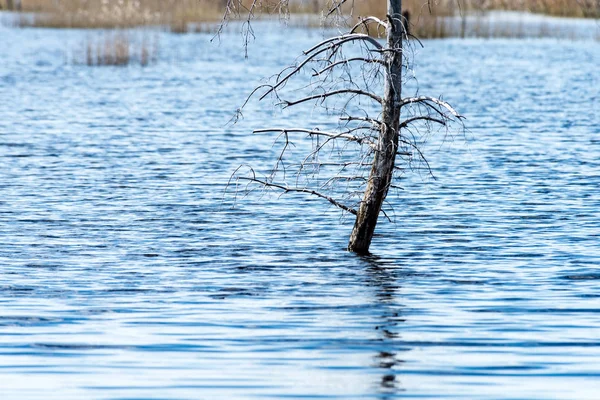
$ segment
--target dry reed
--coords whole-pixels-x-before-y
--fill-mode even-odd
[[[227,0],[0,0],[0,6],[6,8],[9,4],[29,14],[24,14],[15,22],[20,26],[48,27],[57,28],[127,28],[139,26],[157,25],[167,27],[171,32],[178,33],[207,31],[206,23],[215,22],[221,18]],[[412,33],[421,38],[432,38],[454,36],[521,36],[519,29],[513,25],[499,26],[491,26],[485,16],[488,11],[497,10],[513,10],[547,14],[557,16],[600,18],[600,0],[403,0],[404,8],[410,12]],[[354,16],[374,15],[383,18],[386,12],[386,2],[382,0],[359,0],[354,2],[348,1],[344,7],[344,12],[349,13],[351,8]],[[316,13],[338,0],[291,0],[290,11],[294,13]],[[538,36],[545,36],[544,28],[540,27]]]
[[[429,0],[403,0],[403,7],[408,10],[414,15],[421,15],[430,14],[434,17],[482,12],[494,10],[523,11],[563,17],[594,18],[600,18],[600,0]],[[378,0],[364,0],[355,3],[355,13],[362,15],[370,15],[385,16],[385,2]]]
[[[22,26],[57,28],[105,29],[118,28],[126,28],[151,25],[168,27],[175,32],[186,32],[191,24],[196,30],[195,23],[218,21],[222,14],[222,2],[211,0],[63,0],[59,1],[45,0],[21,0],[20,11],[34,14],[31,18],[22,19]],[[0,0],[0,4],[6,6],[6,0]]]
[[[142,66],[146,66],[156,61],[158,57],[158,39],[156,35],[151,36],[149,32],[138,32],[130,31],[115,30],[111,31],[101,31],[87,37],[81,52],[74,55],[73,60],[74,64],[82,64],[90,66],[126,66],[134,64],[138,64]]]
[[[492,26],[486,16],[489,11],[503,10],[508,11],[519,11],[565,17],[590,18],[600,18],[600,0],[429,0],[403,0],[403,7],[410,13],[412,33],[417,37],[426,38],[437,38],[453,36],[504,37],[518,37],[525,34],[514,24]],[[379,0],[361,0],[345,6],[343,12],[351,12],[356,16],[374,15],[385,19],[386,9],[386,2]],[[542,25],[533,36],[549,36]]]

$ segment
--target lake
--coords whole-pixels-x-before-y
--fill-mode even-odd
[[[354,219],[323,201],[299,195],[255,192],[244,198],[225,188],[231,175],[241,163],[264,169],[275,161],[274,135],[253,135],[251,130],[266,126],[313,126],[330,123],[331,117],[309,106],[282,113],[268,102],[251,102],[237,125],[228,123],[253,88],[323,37],[322,31],[260,23],[246,61],[239,32],[225,32],[218,43],[210,43],[211,34],[151,33],[160,50],[156,61],[148,66],[92,67],[75,62],[91,32],[0,28],[0,163],[0,394],[3,399],[247,399],[251,398],[356,399],[426,398],[431,399],[597,399],[600,388],[600,45],[595,40],[517,39],[424,40],[424,48],[414,45],[414,76],[406,89],[445,98],[466,117],[466,130],[431,137],[425,149],[436,180],[417,170],[402,177],[401,190],[389,194],[392,223],[380,220],[369,258],[345,252]],[[300,150],[309,139],[298,138]]]

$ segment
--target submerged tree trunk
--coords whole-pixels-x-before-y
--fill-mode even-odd
[[[388,19],[386,56],[386,71],[381,123],[378,142],[366,190],[358,211],[356,221],[349,242],[348,250],[361,254],[368,254],[370,246],[382,205],[386,197],[392,180],[398,146],[399,134],[402,75],[402,43],[405,35],[401,4],[402,0],[388,0]]]

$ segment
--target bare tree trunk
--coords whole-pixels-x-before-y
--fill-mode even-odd
[[[403,0],[388,0],[388,18],[386,60],[386,72],[382,114],[382,123],[375,155],[366,190],[358,211],[356,221],[349,242],[348,250],[361,254],[368,254],[370,246],[382,205],[386,197],[392,180],[394,169],[399,137],[400,114],[402,75],[402,43],[404,35],[404,26],[401,5]]]

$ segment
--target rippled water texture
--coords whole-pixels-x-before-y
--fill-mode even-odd
[[[416,53],[415,73],[421,94],[442,95],[466,116],[467,133],[433,138],[427,150],[437,181],[417,173],[403,180],[404,191],[389,196],[396,223],[381,222],[369,259],[344,252],[353,221],[326,203],[298,196],[249,196],[231,207],[231,196],[223,193],[228,177],[239,164],[267,165],[273,161],[272,138],[249,134],[253,128],[284,123],[317,124],[320,112],[281,114],[266,104],[251,104],[239,125],[225,125],[259,79],[273,73],[322,36],[320,32],[278,26],[262,31],[244,61],[239,34],[224,34],[220,45],[209,43],[210,36],[158,34],[161,52],[158,62],[148,67],[89,67],[69,62],[69,51],[84,42],[86,32],[0,29],[0,161],[0,396],[4,399],[159,399],[316,398],[597,399],[600,392],[600,125],[600,45],[593,41],[517,40],[428,40]]]

